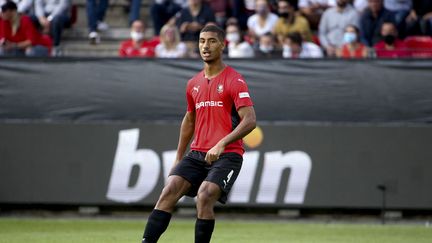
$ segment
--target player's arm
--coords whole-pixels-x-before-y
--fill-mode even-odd
[[[176,159],[174,165],[175,166],[183,157],[186,151],[188,145],[193,137],[195,125],[195,111],[187,111],[182,121],[180,131],[179,139],[178,143]]]
[[[227,145],[244,137],[252,131],[256,126],[256,117],[255,112],[253,106],[246,106],[238,109],[238,113],[241,119],[239,125],[230,133],[223,138],[212,148],[207,152],[205,159],[208,163],[210,163],[218,159],[220,155],[224,150]]]

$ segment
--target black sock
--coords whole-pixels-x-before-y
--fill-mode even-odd
[[[195,243],[209,243],[211,238],[215,223],[215,220],[213,219],[207,220],[209,219],[201,219],[197,218],[195,228]]]
[[[162,235],[167,228],[171,218],[171,213],[155,209],[154,209],[150,215],[147,222],[143,237],[142,243],[156,243],[161,235]]]

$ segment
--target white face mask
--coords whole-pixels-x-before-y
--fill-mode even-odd
[[[260,44],[259,48],[262,52],[267,53],[271,53],[269,52],[273,51],[273,46],[261,46]]]
[[[135,41],[139,41],[143,39],[144,38],[144,34],[141,32],[131,31],[131,38]]]
[[[282,56],[285,58],[290,58],[291,56],[291,49],[289,45],[285,44],[283,46],[283,51]]]
[[[240,38],[240,37],[239,33],[228,33],[226,36],[226,40],[231,43],[232,41],[232,43],[236,43],[239,42]]]

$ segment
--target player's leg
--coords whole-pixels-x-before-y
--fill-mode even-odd
[[[198,187],[206,177],[208,171],[205,167],[206,163],[201,161],[201,158],[204,158],[205,154],[201,152],[191,151],[187,156],[180,161],[172,171],[156,205],[155,208],[150,216],[145,229],[143,243],[152,242],[157,242],[160,236],[166,229],[169,223],[172,213],[177,202],[183,195],[187,195],[193,197],[197,196]]]
[[[215,224],[214,206],[218,200],[222,203],[226,203],[228,194],[232,187],[240,171],[243,159],[239,154],[233,153],[226,153],[221,155],[219,159],[213,163],[205,180],[201,185],[198,191],[197,198],[197,211],[198,215],[195,228],[195,243],[209,243]]]
[[[157,242],[159,238],[167,228],[171,218],[171,214],[175,206],[179,199],[189,191],[191,185],[188,181],[181,177],[176,175],[171,175],[168,179],[167,183],[163,190],[155,207],[148,219],[144,233],[142,243],[153,243]]]
[[[182,177],[177,175],[170,175],[168,179],[167,183],[162,192],[156,204],[155,209],[160,210],[171,213],[174,209],[175,206],[179,199],[187,193],[191,187],[191,183],[186,180]]]
[[[195,243],[206,243],[210,242],[211,237],[214,227],[215,223],[214,206],[220,197],[222,192],[219,185],[208,181],[204,181],[201,185],[198,191],[197,198],[197,218],[195,228]]]

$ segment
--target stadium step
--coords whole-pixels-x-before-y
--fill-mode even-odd
[[[118,57],[118,50],[120,43],[119,41],[104,41],[97,45],[91,45],[88,41],[84,42],[80,40],[81,41],[68,41],[62,44],[62,51],[64,56],[75,57]]]
[[[127,10],[129,5],[127,0],[115,0],[110,2],[108,8],[106,12],[105,22],[107,22],[109,26],[113,28],[120,27],[128,27],[128,18],[129,14]],[[86,0],[75,0],[74,4],[77,8],[77,20],[73,27],[87,27],[88,19],[87,21],[86,4]],[[149,14],[149,0],[142,0],[141,6],[140,17],[141,20],[145,21],[147,26],[151,26]]]
[[[64,31],[61,45],[64,56],[73,56],[77,57],[81,56],[102,57],[114,57],[118,56],[118,49],[121,41],[129,38],[130,34],[130,29],[128,25],[128,13],[126,10],[129,5],[128,0],[111,0],[106,13],[105,22],[111,27],[106,31],[100,32],[101,39],[101,43],[96,45],[90,45],[88,37],[89,31],[87,25],[86,0],[74,0],[73,3],[77,8],[77,21],[72,27]],[[142,0],[141,5],[141,10],[140,19],[146,23],[147,28],[145,36],[149,38],[153,36],[154,32],[152,26],[149,15],[149,7],[152,0]]]
[[[115,28],[110,28],[109,30],[105,31],[99,33],[103,41],[104,40],[117,41],[121,41],[126,39],[129,38],[130,34],[130,28],[122,28],[119,27]],[[63,40],[67,41],[71,40],[75,41],[82,40],[85,42],[89,41],[88,40],[88,35],[89,33],[87,28],[72,28],[64,31],[63,36]],[[149,38],[152,37],[154,33],[153,29],[147,29],[144,36]]]

